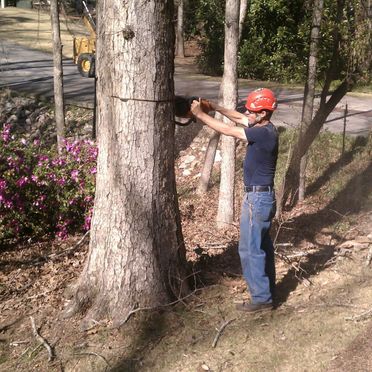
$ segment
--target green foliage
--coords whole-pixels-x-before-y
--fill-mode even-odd
[[[297,82],[302,80],[306,70],[308,22],[308,12],[304,9],[302,1],[294,0],[289,1],[271,0],[259,1],[255,0],[250,2],[242,37],[242,42],[239,54],[239,76],[247,78],[286,82]]]
[[[289,83],[303,83],[306,79],[309,50],[312,15],[312,2],[301,0],[251,0],[249,4],[247,11],[238,58],[238,71],[240,77]],[[324,82],[326,73],[331,67],[333,75],[332,79],[341,80],[356,68],[362,68],[364,74],[361,83],[366,84],[370,83],[369,65],[364,62],[370,60],[370,20],[362,17],[363,11],[358,0],[346,0],[342,8],[338,9],[338,2],[326,0],[324,6],[324,14],[321,26],[321,37],[319,45],[318,76],[320,82]],[[222,74],[223,70],[224,32],[224,14],[225,2],[221,0],[189,0],[188,28],[190,35],[199,37],[202,52],[198,61],[201,72],[213,75]],[[332,59],[334,52],[336,58]]]
[[[202,73],[212,75],[221,75],[223,71],[224,35],[224,23],[225,1],[221,0],[194,0],[192,3],[196,4],[195,9],[195,19],[200,39],[199,43],[202,51],[201,55],[198,58],[198,64]]]
[[[337,193],[344,189],[345,185],[356,172],[357,164],[369,163],[372,137],[357,137],[345,136],[344,152],[342,152],[343,146],[343,135],[329,132],[330,131],[322,131],[317,137],[309,149],[308,154],[306,177],[307,191],[313,189],[318,190],[318,187],[322,187],[321,193],[323,197],[331,198],[335,197]],[[288,163],[288,159],[298,136],[298,130],[292,129],[279,128],[279,150],[277,168],[275,180],[276,185],[281,185]],[[324,180],[320,184],[319,180]]]

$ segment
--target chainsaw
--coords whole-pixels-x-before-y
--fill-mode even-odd
[[[176,124],[182,126],[186,126],[192,123],[192,122],[196,122],[195,118],[191,111],[191,105],[194,100],[200,101],[201,108],[204,112],[209,113],[212,109],[208,100],[204,99],[194,96],[185,96],[175,95],[175,117],[183,119],[187,119],[187,121],[183,122],[176,120],[175,121]]]

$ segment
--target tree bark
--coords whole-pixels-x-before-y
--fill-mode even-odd
[[[239,21],[239,41],[241,40],[242,32],[246,15],[247,14],[248,0],[240,0],[240,4]]]
[[[124,3],[119,0],[98,2],[97,83],[98,118],[97,137],[99,151],[95,201],[88,258],[78,284],[72,303],[66,311],[66,316],[85,308],[89,309],[85,319],[110,319],[118,326],[134,308],[158,306],[184,294],[188,289],[184,279],[186,262],[176,194],[174,167],[174,136],[173,111],[174,89],[173,79],[174,65],[174,29],[171,21],[173,13],[173,0],[142,1],[132,0]]]
[[[224,62],[224,73],[222,81],[222,88],[223,106],[231,109],[235,109],[237,102],[237,61],[239,34],[239,18],[240,0],[227,0],[225,14],[225,39]],[[222,142],[221,146],[222,152],[221,175],[219,199],[217,218],[217,227],[222,228],[232,223],[234,218],[234,198],[235,176],[235,146],[236,140],[232,137],[222,136]],[[236,124],[225,118],[223,120],[229,125],[234,125]]]
[[[184,44],[184,21],[183,17],[184,9],[184,0],[178,0],[177,13],[177,24],[176,45],[176,55],[179,57],[185,57]]]
[[[57,138],[57,146],[59,153],[61,150],[63,145],[63,141],[65,133],[64,99],[63,86],[63,77],[62,54],[62,47],[60,35],[59,13],[58,8],[58,0],[51,0],[50,4],[51,22],[53,49],[53,66],[54,92],[55,114]]]
[[[306,85],[304,91],[304,99],[301,124],[300,129],[300,136],[305,129],[310,126],[313,114],[314,101],[315,95],[315,90],[317,71],[318,49],[320,34],[320,26],[322,18],[324,0],[314,0],[313,9],[312,27],[310,39],[310,49],[308,67],[308,73]],[[299,181],[299,202],[303,201],[305,197],[306,177],[307,153],[301,159]]]
[[[213,131],[210,138],[207,148],[200,179],[196,191],[198,195],[202,195],[207,192],[213,167],[216,152],[220,137],[220,133]],[[240,39],[241,33],[244,21],[246,15],[246,11],[240,11],[239,20],[239,41]],[[223,86],[221,82],[218,98],[219,96],[218,103],[223,106],[223,92],[222,94]],[[216,112],[215,118],[221,120],[221,115]],[[240,7],[246,5],[246,0],[242,0]]]

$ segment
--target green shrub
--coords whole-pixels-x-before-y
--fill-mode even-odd
[[[0,140],[0,241],[7,239],[18,240],[30,237],[39,237],[45,235],[54,235],[60,238],[64,238],[71,232],[89,229],[92,208],[95,182],[97,147],[90,141],[76,141],[72,143],[65,141],[61,154],[41,144],[39,140],[28,142],[24,139],[20,139],[11,133],[11,126],[8,124],[3,127]]]

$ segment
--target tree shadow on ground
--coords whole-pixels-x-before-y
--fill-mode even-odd
[[[311,195],[321,188],[324,184],[330,180],[333,174],[343,167],[344,167],[352,162],[354,158],[354,156],[360,152],[360,148],[366,146],[368,142],[368,138],[360,136],[355,139],[352,145],[351,149],[343,154],[336,162],[330,164],[328,168],[325,171],[317,180],[307,187],[306,192],[307,195]]]
[[[302,278],[308,279],[313,275],[321,271],[325,268],[327,263],[335,254],[335,248],[330,237],[330,244],[325,244],[317,243],[317,236],[323,228],[328,228],[342,222],[347,215],[357,213],[364,210],[368,211],[368,201],[370,197],[372,189],[372,161],[367,168],[361,173],[351,179],[346,185],[327,206],[315,213],[299,215],[293,222],[293,230],[286,239],[292,242],[294,247],[299,246],[302,240],[306,240],[310,242],[314,242],[319,248],[316,252],[307,256],[307,261],[301,266],[303,270],[301,273]],[[277,288],[278,296],[278,302],[285,302],[290,294],[297,286],[299,282],[297,268],[291,268],[278,284]],[[332,233],[331,238],[343,239],[335,233]]]
[[[292,224],[293,230],[286,236],[286,240],[292,241],[294,246],[298,245],[305,239],[313,242],[318,247],[317,251],[307,256],[307,260],[301,266],[302,270],[301,274],[302,278],[310,279],[312,275],[320,272],[326,268],[329,261],[334,255],[336,246],[317,242],[317,235],[322,228],[329,227],[343,220],[345,215],[363,211],[366,205],[372,190],[372,185],[370,181],[372,174],[372,162],[368,167],[358,175],[352,178],[340,193],[323,209],[311,214],[303,214],[295,218]],[[125,328],[125,335],[133,334],[126,356],[110,369],[111,372],[128,372],[141,370],[141,361],[147,351],[160,341],[170,332],[175,332],[182,321],[170,323],[167,312],[162,310],[138,315],[138,319],[130,319]],[[193,271],[197,273],[197,287],[209,286],[220,282],[223,277],[236,278],[241,278],[241,269],[237,246],[239,242],[232,240],[221,254],[210,255],[205,252],[199,253],[199,260],[194,264]],[[291,268],[277,284],[278,302],[282,303],[286,301],[291,292],[295,290],[299,283],[298,272],[295,268]]]
[[[16,17],[12,16],[10,17],[4,16],[6,17],[2,17],[2,24],[3,26],[17,24],[15,25],[20,25],[25,22],[29,22],[33,20],[32,18],[28,17],[22,17],[20,16]]]
[[[353,177],[328,205],[315,213],[307,214],[305,213],[293,219],[291,223],[291,229],[286,232],[285,240],[290,241],[295,249],[300,246],[303,241],[314,242],[317,251],[306,256],[306,261],[299,266],[293,266],[277,284],[277,300],[279,304],[285,302],[301,281],[305,279],[309,280],[311,276],[318,273],[326,268],[328,262],[335,256],[335,247],[332,243],[333,239],[342,240],[342,236],[339,236],[333,231],[328,245],[318,241],[318,235],[322,229],[331,227],[342,222],[347,215],[357,213],[364,210],[368,211],[368,202],[372,189],[372,161],[367,168],[357,176]],[[232,240],[222,254],[210,256],[203,253],[194,267],[195,271],[200,271],[199,280],[201,285],[210,285],[220,281],[222,276],[235,277],[241,276],[241,269],[238,251],[238,242]],[[272,233],[275,234],[275,226]]]
[[[142,360],[151,349],[153,349],[168,333],[176,332],[177,328],[182,326],[182,322],[173,316],[170,320],[168,310],[157,310],[146,313],[146,312],[136,314],[134,319],[130,319],[125,325],[121,331],[128,347],[124,349],[126,350],[125,357],[118,361],[115,366],[111,367],[108,371],[112,372],[133,372],[142,370]],[[129,335],[130,340],[127,339]]]

